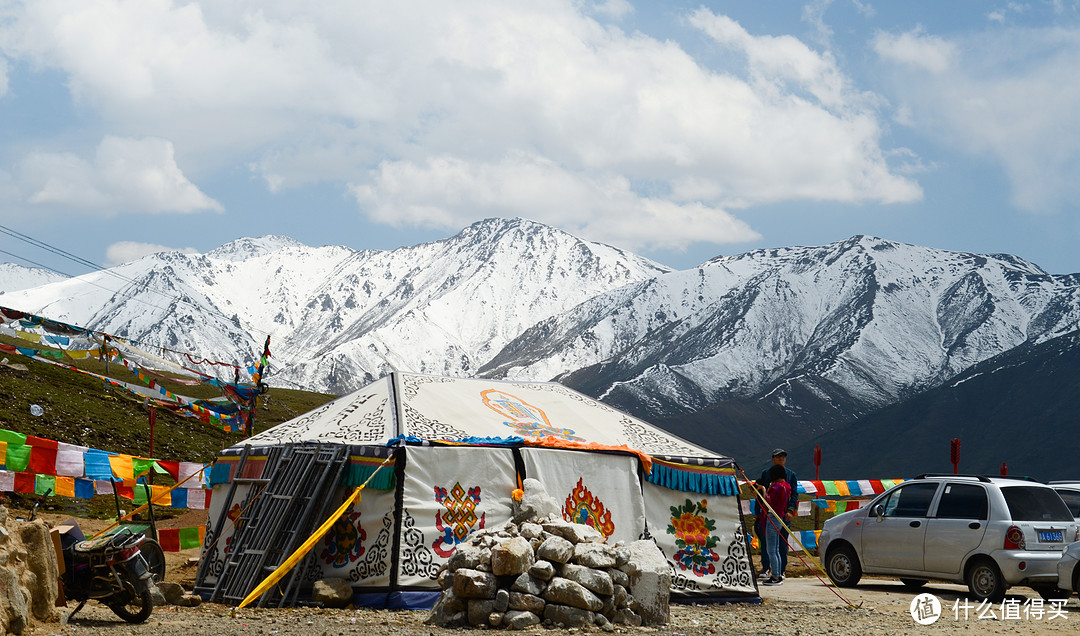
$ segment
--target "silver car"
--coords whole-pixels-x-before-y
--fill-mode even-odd
[[[1053,487],[1033,481],[980,476],[922,475],[886,491],[867,506],[827,520],[818,543],[829,576],[839,587],[855,586],[864,573],[898,577],[907,587],[918,588],[931,579],[967,584],[973,598],[1000,602],[1009,586],[1029,585],[1046,598],[1061,598],[1058,588],[1058,564],[1065,546],[1080,539],[1080,526]]]
[[[1052,481],[1048,483],[1055,489],[1069,508],[1075,518],[1080,522],[1080,482],[1074,481]]]
[[[1074,591],[1080,592],[1080,560],[1080,542],[1076,542],[1067,547],[1064,551],[1058,565],[1058,586],[1067,593]]]

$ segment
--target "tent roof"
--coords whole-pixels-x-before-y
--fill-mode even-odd
[[[428,440],[459,440],[472,441],[476,438],[536,438],[550,436],[568,441],[627,447],[653,455],[672,457],[724,458],[719,454],[691,443],[555,382],[519,382],[434,376],[396,372],[354,392],[249,438],[233,447],[237,449],[245,445],[264,446],[302,442],[331,442],[355,445],[383,445],[400,435]]]

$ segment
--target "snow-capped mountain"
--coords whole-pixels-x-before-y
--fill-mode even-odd
[[[1080,275],[1056,276],[1013,256],[948,252],[860,236],[826,246],[772,249],[713,259],[692,270],[675,271],[613,247],[582,240],[532,221],[488,219],[446,240],[389,251],[358,251],[345,247],[308,247],[284,236],[240,239],[205,254],[160,253],[108,270],[5,294],[0,304],[174,350],[194,352],[205,358],[246,363],[257,357],[268,334],[273,355],[269,384],[342,393],[393,370],[464,376],[560,381],[709,446],[733,453],[765,444],[761,431],[745,431],[747,422],[803,440],[939,386],[994,356],[1031,347],[1080,330]],[[723,430],[722,446],[701,436]],[[716,425],[726,419],[742,424],[741,429]]]
[[[860,236],[823,247],[773,249],[714,259],[693,270],[673,272],[595,297],[565,314],[542,321],[519,336],[480,371],[491,376],[537,379],[553,377],[633,412],[646,412],[657,418],[695,412],[727,399],[766,401],[777,410],[798,411],[814,400],[819,426],[846,421],[938,385],[975,364],[1025,343],[1038,343],[1078,329],[1080,322],[1080,277],[1051,275],[1030,263],[1008,255],[985,256],[936,250]]]
[[[0,263],[0,294],[34,288],[48,283],[65,279],[65,276],[43,268],[31,268],[9,263]]]
[[[260,355],[266,334],[271,336],[273,370],[270,379],[321,391],[342,392],[358,387],[394,369],[453,375],[470,375],[514,337],[538,321],[562,313],[599,294],[669,272],[670,268],[607,245],[583,241],[556,229],[530,221],[493,219],[476,223],[450,239],[389,251],[359,251],[339,246],[312,248],[285,237],[242,238],[205,254],[159,253],[107,270],[5,296],[7,306],[170,349],[197,352],[201,357],[243,363]]]

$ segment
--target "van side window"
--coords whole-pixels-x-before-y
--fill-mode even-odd
[[[916,483],[918,484],[905,485],[892,492],[883,503],[886,517],[926,517],[932,500],[939,484],[935,483]]]
[[[944,519],[959,519],[982,520],[988,519],[988,500],[984,489],[980,485],[968,484],[947,483],[937,510],[936,517]]]

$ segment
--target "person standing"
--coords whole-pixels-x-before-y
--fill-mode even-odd
[[[769,484],[764,496],[768,508],[765,512],[766,519],[765,528],[765,535],[766,551],[769,563],[774,564],[782,564],[781,553],[786,551],[786,543],[781,537],[780,515],[785,515],[788,503],[790,499],[791,488],[786,479],[786,471],[784,466],[776,464],[768,472]],[[783,568],[774,566],[770,577],[763,582],[764,585],[781,585],[783,580]]]
[[[794,471],[786,467],[787,451],[781,448],[775,448],[771,454],[773,465],[763,471],[757,483],[763,488],[767,488],[770,484],[770,471],[777,466],[783,467],[785,474],[785,480],[791,489],[788,501],[782,510],[777,507],[776,512],[783,515],[784,524],[790,524],[796,515],[798,506],[797,477]],[[777,568],[779,576],[783,577],[786,571],[788,556],[787,544],[788,534],[786,528],[780,528],[780,535],[783,540],[783,546],[780,551],[779,568],[773,567],[765,549],[764,527],[760,523],[756,523],[762,547],[761,559],[762,563],[762,572],[760,578],[767,578],[767,574],[771,576]],[[765,513],[759,503],[759,519],[764,520]]]

